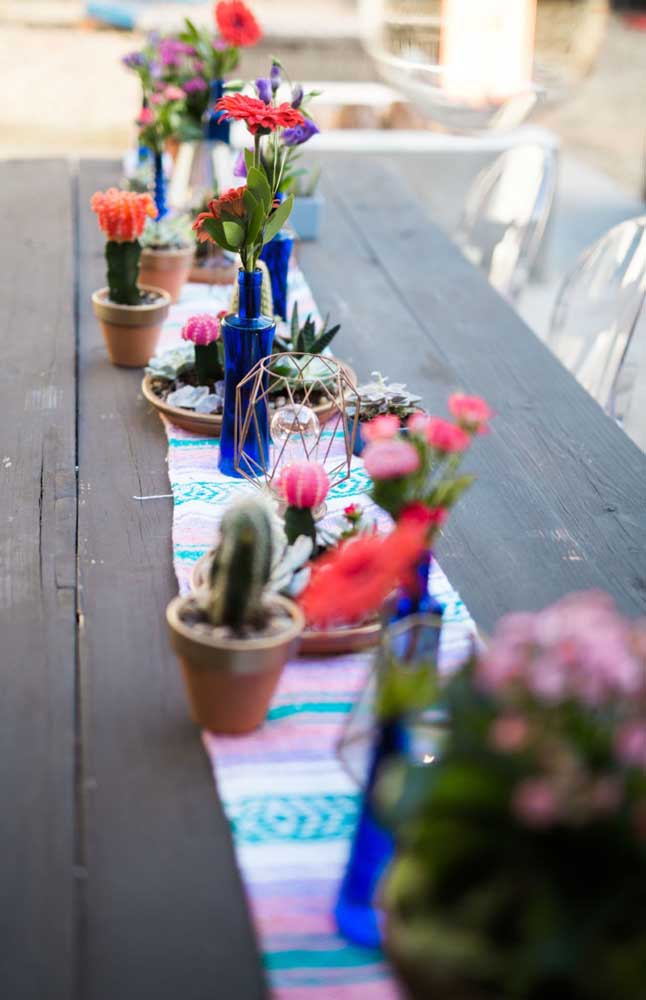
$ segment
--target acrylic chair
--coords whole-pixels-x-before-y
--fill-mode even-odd
[[[547,340],[548,346],[603,408],[642,448],[646,448],[646,215],[619,224],[583,253],[570,274],[565,279],[557,296]]]
[[[507,298],[515,300],[528,280],[537,258],[553,205],[557,176],[557,155],[555,149],[535,143],[526,143],[513,147],[500,155],[477,175],[467,195],[464,211],[454,238],[463,253],[471,262],[485,271],[492,285]]]

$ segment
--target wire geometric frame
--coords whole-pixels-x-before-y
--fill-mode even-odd
[[[316,461],[324,465],[332,488],[349,478],[353,451],[358,430],[361,400],[353,382],[344,366],[333,358],[317,354],[284,352],[262,358],[236,387],[234,445],[234,467],[244,478],[259,486],[262,479],[270,489],[282,469],[282,461],[288,442],[286,437],[279,449],[270,442],[268,455],[265,448],[265,436],[261,431],[258,411],[271,421],[272,412],[271,397],[281,396],[285,398],[285,404],[294,408],[297,427],[289,437],[300,439],[304,460]],[[303,423],[297,417],[304,406],[316,412],[320,427],[315,439],[304,434]],[[259,461],[244,448],[252,439],[256,444]],[[290,374],[275,374],[280,367],[291,367]]]

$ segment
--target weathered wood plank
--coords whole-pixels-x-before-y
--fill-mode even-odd
[[[191,725],[178,668],[169,648],[164,619],[165,606],[176,590],[171,560],[171,500],[135,502],[132,496],[168,493],[165,437],[156,414],[149,411],[139,391],[141,373],[110,366],[90,304],[91,291],[105,283],[100,233],[87,205],[93,190],[115,183],[117,165],[84,163],[81,167],[79,201],[80,249],[80,338],[79,543],[80,601],[84,617],[79,646],[83,694],[84,837],[87,878],[85,890],[82,983],[83,1000],[138,1000],[154,996],[158,1000],[251,1000],[264,994],[263,980],[229,836],[197,730]]]
[[[76,557],[74,252],[71,173],[64,161],[16,161],[0,164],[0,209],[5,237],[0,268],[0,297],[3,318],[0,387],[4,415],[0,427],[0,761],[0,996],[9,1000],[71,1000],[74,987],[75,924],[74,913],[74,835],[75,561]]]
[[[468,465],[478,476],[478,484],[462,502],[438,547],[439,559],[479,622],[487,629],[505,610],[537,607],[573,589],[604,587],[625,611],[634,614],[646,611],[646,458],[583,391],[512,310],[428,220],[403,171],[384,161],[361,162],[361,170],[348,158],[328,158],[325,170],[327,203],[321,243],[301,248],[301,259],[320,307],[345,324],[338,346],[364,377],[376,367],[421,392],[430,409],[444,413],[447,393],[457,387],[484,395],[498,412],[492,435],[476,447]]]

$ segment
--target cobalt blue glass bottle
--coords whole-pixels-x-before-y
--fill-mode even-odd
[[[238,275],[239,295],[238,313],[228,315],[223,319],[221,327],[225,356],[225,392],[219,466],[220,471],[228,476],[242,478],[243,474],[236,467],[236,432],[235,423],[236,387],[259,360],[271,354],[275,330],[275,320],[261,314],[262,271],[258,268],[251,272],[240,270]],[[249,423],[249,432],[241,445],[240,463],[250,475],[260,475],[269,461],[269,433],[267,408],[263,399],[255,402],[255,414]],[[251,403],[252,385],[243,389],[241,396],[241,405],[244,413]],[[267,389],[266,376],[262,388]]]
[[[163,163],[163,152],[155,152],[154,157],[154,199],[157,210],[157,221],[163,219],[168,213],[168,208],[166,198],[166,180]]]
[[[334,912],[335,920],[340,934],[348,940],[361,947],[380,948],[382,939],[380,911],[374,902],[378,884],[394,852],[394,841],[391,833],[383,827],[375,812],[373,797],[375,783],[382,763],[390,757],[404,755],[408,745],[406,729],[401,720],[384,721],[379,727],[371,760],[360,813],[352,845],[350,856],[340,888]]]
[[[265,244],[259,258],[266,263],[270,275],[274,308],[274,313],[287,322],[288,276],[289,265],[294,243],[294,237],[291,229],[283,227],[272,240]],[[280,202],[284,201],[285,197],[284,193],[278,193],[275,198]]]
[[[215,110],[215,104],[224,94],[224,80],[220,78],[210,81],[208,106],[202,118],[203,131],[205,140],[222,142],[226,144],[230,144],[230,122],[224,119],[224,112]]]
[[[149,148],[141,143],[139,143],[137,153],[137,163],[140,168],[149,162],[150,152]],[[142,99],[142,111],[149,107],[149,103],[147,95],[144,92]]]

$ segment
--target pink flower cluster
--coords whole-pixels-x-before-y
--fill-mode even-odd
[[[208,314],[199,314],[189,318],[182,329],[181,333],[182,339],[192,342],[197,346],[207,346],[213,342],[218,340],[220,336],[220,319]]]
[[[619,616],[611,599],[603,593],[589,592],[570,595],[536,614],[514,614],[506,616],[497,626],[491,642],[478,664],[478,680],[485,689],[502,694],[524,690],[544,704],[554,705],[571,700],[589,707],[599,707],[617,698],[628,699],[643,695],[645,682],[644,663],[636,653],[629,624]]]
[[[301,509],[310,509],[315,508],[321,504],[327,496],[330,486],[329,476],[322,464],[314,462],[302,461],[293,463],[286,467],[281,474],[278,481],[278,489],[289,506]]]

